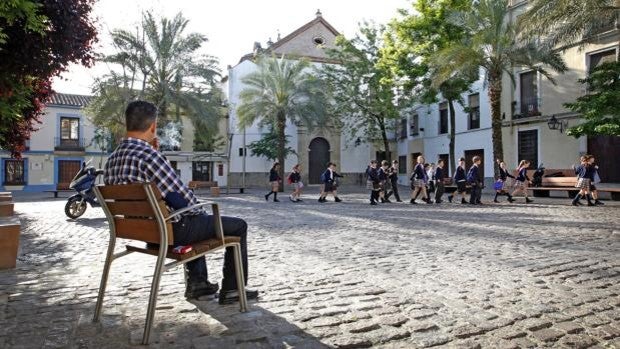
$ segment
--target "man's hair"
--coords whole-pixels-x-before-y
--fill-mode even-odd
[[[127,131],[146,131],[152,123],[156,120],[157,116],[157,107],[153,104],[149,102],[138,100],[129,103],[126,109],[125,114],[126,127]]]
[[[327,167],[334,166],[336,166],[336,164],[332,162],[328,162],[327,165]]]
[[[481,157],[479,156],[475,156],[472,158],[472,162],[476,162],[481,160]]]
[[[465,158],[461,157],[460,159],[459,157],[459,161],[465,161]]]

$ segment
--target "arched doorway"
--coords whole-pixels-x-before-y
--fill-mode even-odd
[[[308,171],[309,175],[309,184],[320,184],[320,177],[321,173],[325,170],[327,164],[330,160],[330,144],[326,139],[319,137],[313,139],[310,143],[309,148],[309,167]]]

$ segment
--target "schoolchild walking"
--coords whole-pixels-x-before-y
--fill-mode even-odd
[[[288,177],[288,183],[292,185],[293,189],[292,193],[289,197],[290,200],[294,202],[301,202],[301,191],[304,186],[301,180],[301,166],[297,163],[292,169],[292,170]]]
[[[381,187],[379,175],[379,171],[377,167],[377,160],[371,160],[366,172],[367,179],[367,183],[366,187],[370,192],[370,205],[377,205],[379,198]]]
[[[434,176],[436,168],[435,164],[431,162],[430,166],[429,164],[425,164],[425,170],[427,173],[428,182],[427,189],[427,193],[429,193],[429,199],[430,197],[430,193],[434,193],[435,191],[435,183]]]
[[[423,200],[430,204],[433,202],[428,198],[426,186],[428,181],[427,173],[424,169],[425,158],[421,155],[417,157],[415,168],[410,178],[411,182],[411,186],[412,190],[410,204],[417,204],[416,199],[419,194],[422,194]]]
[[[435,204],[439,204],[443,202],[442,197],[445,191],[445,184],[446,172],[444,169],[445,164],[443,159],[439,159],[435,170],[433,179],[435,182]]]
[[[572,202],[572,205],[575,206],[580,205],[579,200],[582,198],[586,198],[588,203],[586,204],[589,206],[594,206],[590,190],[595,170],[589,161],[591,156],[587,155],[582,157],[582,164],[576,168],[578,179],[575,187],[580,189],[579,193],[575,197]]]
[[[389,199],[392,194],[392,187],[390,178],[390,174],[391,170],[389,162],[384,159],[381,163],[381,167],[378,169],[381,188],[380,197],[382,203],[392,203]]]
[[[392,162],[392,166],[390,169],[390,176],[389,176],[391,184],[393,194],[396,199],[397,202],[402,202],[401,198],[400,197],[398,189],[398,182],[399,164],[397,160],[393,160]]]
[[[461,204],[467,204],[466,193],[466,184],[465,159],[461,157],[459,160],[453,179],[455,183],[457,187],[455,194],[448,195],[448,199],[451,204],[455,196],[461,196]]]
[[[274,196],[273,202],[280,202],[278,201],[277,196],[281,179],[278,173],[279,172],[280,164],[277,162],[275,162],[272,167],[269,174],[269,181],[271,189],[269,193],[265,195],[265,200],[268,201],[270,196],[273,194]]]
[[[337,178],[344,177],[336,172],[336,167],[337,167],[335,163],[329,162],[327,168],[321,176],[321,181],[324,182],[324,189],[319,199],[319,202],[323,203],[327,201],[326,197],[330,193],[334,198],[334,202],[342,202],[342,200],[338,197],[337,193],[337,189],[338,185]]]
[[[499,168],[499,177],[495,184],[495,189],[496,191],[494,201],[496,203],[500,203],[497,199],[499,195],[503,195],[507,196],[509,202],[513,202],[514,200],[508,191],[511,186],[509,185],[511,184],[508,178],[515,179],[515,177],[509,173],[507,169],[504,161],[498,159],[497,161]]]
[[[596,184],[600,183],[600,176],[598,172],[598,167],[595,163],[595,158],[592,154],[588,158],[588,162],[591,167],[593,168],[592,172],[590,188],[589,187],[595,205],[604,205],[604,203],[599,200],[598,197],[598,192],[596,186]]]
[[[472,159],[473,164],[469,170],[466,178],[469,183],[471,187],[471,192],[470,199],[469,203],[473,205],[481,205],[481,196],[484,180],[482,176],[482,172],[480,170],[481,160],[480,156],[474,156]]]
[[[517,192],[522,192],[525,198],[525,203],[530,203],[534,201],[528,198],[528,187],[530,180],[527,174],[527,170],[531,163],[527,160],[521,160],[517,169],[517,175],[515,181],[515,189],[512,194],[513,198]]]

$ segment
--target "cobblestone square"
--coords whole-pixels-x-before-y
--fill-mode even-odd
[[[571,207],[567,199],[537,199],[534,204],[490,204],[477,207],[459,204],[419,205],[392,203],[370,208],[364,192],[343,195],[344,203],[316,203],[316,195],[306,195],[304,203],[293,204],[282,194],[282,203],[265,202],[259,192],[218,198],[224,215],[241,216],[249,223],[250,286],[261,291],[260,301],[252,302],[248,313],[239,313],[237,305],[221,306],[213,300],[187,302],[183,297],[184,286],[180,267],[163,275],[151,348],[417,348],[436,347],[459,348],[620,348],[620,204],[608,201],[604,207]],[[0,271],[0,348],[125,348],[138,346],[142,335],[149,289],[155,258],[134,254],[113,262],[100,324],[91,323],[109,235],[102,210],[89,208],[84,217],[72,222],[62,213],[66,199],[39,198],[19,198],[15,208],[23,224],[17,269]],[[211,281],[221,281],[222,257],[222,253],[207,257]]]

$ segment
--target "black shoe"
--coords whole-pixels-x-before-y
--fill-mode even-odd
[[[494,203],[498,203],[500,202],[496,199],[494,199],[493,201]]]
[[[269,197],[269,195],[268,194],[264,196],[266,201],[268,201]]]
[[[298,198],[297,200],[296,198],[296,202],[303,202],[303,200]]]
[[[386,200],[384,199],[380,199],[381,204],[382,203],[386,203]]]
[[[425,200],[427,204],[433,204],[433,201],[429,199]]]
[[[189,282],[186,287],[185,296],[188,299],[197,299],[202,296],[213,295],[218,292],[219,286],[217,283],[211,283],[207,281],[202,282]]]
[[[395,202],[399,202],[399,203],[403,202],[403,201],[399,199]]]
[[[461,204],[468,204],[468,202],[463,198],[462,197]]]
[[[595,204],[590,201],[588,201],[587,206],[595,206]]]
[[[526,203],[531,203],[534,201],[528,198],[526,198]]]
[[[229,290],[227,291],[220,291],[218,298],[218,303],[221,305],[227,304],[231,304],[239,301],[238,290]],[[246,289],[246,296],[247,300],[257,299],[259,292],[256,290],[252,290]]]
[[[335,198],[335,202],[342,202],[342,200],[340,198],[336,197]]]
[[[277,199],[272,200],[275,202],[281,202]]]
[[[323,203],[324,201],[324,199],[320,197],[318,200],[319,203]]]
[[[413,199],[411,199],[410,202],[410,204],[417,204],[417,202]]]
[[[594,204],[597,205],[605,205],[604,203],[598,200],[595,200]]]
[[[511,197],[510,196],[507,200],[508,202],[513,203],[515,200]]]
[[[443,200],[437,200],[436,199],[435,204],[439,204],[443,203]]]
[[[451,203],[452,203],[453,195],[449,195],[448,197],[448,201]]]
[[[373,201],[369,203],[371,204],[369,205],[374,205],[372,206],[377,205],[378,205],[377,202]]]

